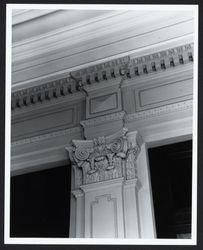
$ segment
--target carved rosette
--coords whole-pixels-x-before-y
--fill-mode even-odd
[[[122,177],[127,180],[137,178],[136,160],[139,153],[141,144],[141,140],[138,140],[137,132],[133,137],[128,135],[128,130],[124,128],[116,134],[110,136],[104,137],[99,137],[92,140],[72,140],[72,148],[68,149],[70,157],[74,170],[74,188],[78,188],[82,185],[114,179]]]

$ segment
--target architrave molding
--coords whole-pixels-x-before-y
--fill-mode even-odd
[[[132,114],[127,114],[125,117],[125,122],[133,122],[137,120],[147,119],[147,118],[159,116],[167,114],[172,112],[176,112],[184,110],[192,110],[193,104],[193,100],[186,100],[188,101],[179,102],[163,106],[146,110],[137,112]]]
[[[11,147],[21,146],[27,144],[34,143],[38,143],[42,141],[58,137],[62,136],[66,136],[72,134],[81,133],[81,127],[73,127],[75,128],[71,128],[54,132],[41,135],[28,138],[22,140],[14,141],[11,143]]]
[[[90,119],[82,121],[80,123],[84,128],[91,127],[102,124],[111,122],[112,121],[123,120],[125,125],[128,123],[134,122],[138,120],[142,120],[150,118],[169,114],[170,113],[186,110],[192,110],[193,104],[193,100],[188,100],[186,101],[180,102],[163,106],[143,111],[141,111],[131,114],[126,114],[124,111],[107,115]],[[63,136],[75,133],[81,133],[81,127],[75,127],[71,128],[54,132],[28,138],[21,140],[13,141],[11,144],[12,147],[20,146],[22,145],[39,142],[52,138]]]
[[[123,111],[119,112],[106,115],[100,116],[93,118],[82,121],[79,123],[85,128],[92,127],[98,125],[111,122],[114,121],[123,120],[125,115],[125,112]]]

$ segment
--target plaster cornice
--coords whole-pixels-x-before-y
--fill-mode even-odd
[[[176,23],[184,21],[192,20],[192,16],[184,16],[178,15],[178,13],[171,15],[171,13],[159,13],[159,15],[152,15],[150,11],[135,12],[133,11],[119,10],[121,11],[112,11],[108,13],[86,20],[54,30],[55,31],[48,32],[42,35],[35,36],[31,38],[17,42],[13,44],[13,61],[18,63],[27,59],[46,53],[56,51],[65,48],[68,44],[69,46],[78,44],[92,40],[99,39],[100,40],[107,36],[108,38],[112,33],[117,34],[115,33],[121,34],[125,33],[128,29],[130,33],[135,32],[136,35],[141,34],[144,29],[144,33],[154,28],[154,22],[156,22],[158,26],[155,26],[161,28],[170,24],[174,24],[174,19]],[[143,24],[146,24],[146,28],[143,29]],[[168,18],[165,18],[167,14]]]
[[[84,89],[83,87],[91,89],[114,79],[122,77],[124,79],[139,79],[143,76],[149,75],[156,72],[161,73],[174,68],[174,66],[177,70],[180,64],[182,66],[193,62],[193,44],[185,44],[187,45],[180,46],[155,53],[136,58],[132,55],[127,56],[82,69],[80,70],[71,72],[68,76],[61,79],[38,86],[25,89],[18,91],[12,93],[12,109],[14,110],[18,108],[25,107],[38,103],[42,103],[48,100],[53,100],[59,97],[68,95],[69,97],[74,99],[74,95]]]
[[[110,18],[122,15],[126,13],[128,11],[110,11],[112,12],[108,13],[95,17],[72,24],[71,25],[56,29],[56,30],[40,35],[27,39],[23,40],[19,42],[15,42],[13,45],[13,48],[20,47],[20,46],[32,43],[40,42],[44,40],[44,39],[48,39],[56,37],[56,41],[62,34],[66,34],[66,33],[79,28],[85,28],[86,25],[93,25],[98,22],[106,20],[108,22]],[[52,46],[53,48],[53,43]]]
[[[145,56],[136,57],[135,58],[133,54],[113,60],[109,61],[90,67],[85,68],[71,73],[76,77],[81,77],[85,85],[87,80],[85,77],[89,76],[90,80],[92,80],[92,83],[96,82],[95,79],[95,74],[98,74],[98,81],[106,81],[103,77],[102,73],[106,74],[107,79],[112,78],[111,74],[113,71],[116,77],[122,75],[122,71],[121,73],[120,70],[124,70],[123,75],[125,78],[129,78],[137,76],[141,76],[147,74],[157,71],[162,71],[170,68],[170,66],[174,67],[186,63],[190,61],[187,53],[193,53],[193,43],[187,44],[173,48],[171,48],[155,53],[144,55]],[[170,65],[170,59],[173,59],[174,65]],[[136,74],[134,66],[138,68],[138,75]],[[148,72],[144,72],[144,66],[146,66]],[[155,68],[151,68],[153,64],[155,64]],[[182,56],[183,62],[179,61]]]

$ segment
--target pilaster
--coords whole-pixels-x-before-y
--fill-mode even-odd
[[[72,148],[67,148],[72,164],[73,179],[72,184],[72,192],[76,198],[75,206],[76,215],[75,224],[76,238],[78,235],[90,238],[140,238],[140,233],[138,199],[137,194],[141,186],[137,172],[136,160],[139,154],[142,143],[142,139],[137,132],[128,134],[128,130],[124,128],[119,131],[109,136],[103,136],[89,140],[72,140]],[[80,224],[84,221],[84,225]],[[84,231],[81,233],[82,227]]]

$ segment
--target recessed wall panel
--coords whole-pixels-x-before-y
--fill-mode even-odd
[[[151,86],[146,88],[139,88],[141,89],[135,91],[136,107],[137,111],[146,109],[153,108],[178,102],[183,101],[190,99],[192,99],[193,87],[193,82],[192,78],[188,78],[190,79],[185,79],[181,81],[177,81],[170,83],[158,85]]]

